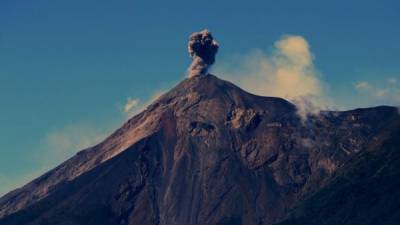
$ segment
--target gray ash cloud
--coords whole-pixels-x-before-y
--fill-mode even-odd
[[[192,33],[189,39],[188,47],[188,51],[193,60],[193,61],[189,68],[188,73],[188,77],[192,77],[200,75],[206,75],[210,66],[215,63],[215,56],[218,50],[219,45],[213,38],[211,32],[206,29],[199,32]]]

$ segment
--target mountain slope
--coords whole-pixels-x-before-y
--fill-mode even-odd
[[[283,99],[257,96],[247,93],[234,85],[210,75],[186,79],[130,120],[102,143],[79,153],[56,168],[23,187],[8,194],[0,199],[0,224],[49,224],[53,225],[80,224],[106,225],[119,224],[255,224],[271,224],[286,217],[288,211],[307,196],[330,182],[331,177],[350,160],[371,148],[379,147],[378,141],[388,124],[399,116],[393,107],[380,107],[342,112],[325,112],[304,122],[297,116],[295,106]]]
[[[302,202],[290,214],[289,218],[279,225],[300,225],[304,224],[313,225],[338,225],[342,224],[351,225],[362,225],[366,224],[381,225],[397,225],[400,220],[400,192],[398,189],[400,185],[400,142],[400,120],[398,119],[387,125],[385,132],[380,135],[378,142],[373,145],[366,151],[356,157],[341,168],[337,172],[327,186],[318,191]]]

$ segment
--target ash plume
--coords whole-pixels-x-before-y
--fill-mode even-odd
[[[189,55],[192,57],[193,61],[188,70],[188,77],[192,77],[200,75],[206,75],[210,66],[215,63],[215,56],[218,50],[219,45],[213,38],[211,32],[206,29],[199,32],[192,33],[189,39],[188,48]]]

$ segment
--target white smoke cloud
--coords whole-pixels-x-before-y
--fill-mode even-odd
[[[220,63],[214,70],[216,74],[220,75],[224,78],[232,81],[251,93],[266,96],[275,96],[285,98],[292,101],[297,105],[299,114],[304,118],[309,114],[318,113],[321,108],[326,108],[331,104],[330,100],[325,93],[325,86],[314,66],[313,61],[314,57],[311,51],[308,42],[301,36],[296,36],[288,35],[275,42],[274,47],[272,52],[266,53],[259,49],[254,50],[244,56],[240,56],[227,62]]]

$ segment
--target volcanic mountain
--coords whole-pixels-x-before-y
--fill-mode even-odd
[[[400,197],[399,185],[400,159],[400,117],[396,108],[385,106],[347,111],[323,111],[304,120],[298,116],[296,106],[281,98],[256,96],[246,92],[231,83],[211,75],[187,78],[128,121],[105,140],[97,145],[81,151],[57,167],[22,187],[7,194],[0,199],[0,225],[242,225],[281,224],[395,224],[399,221]]]

